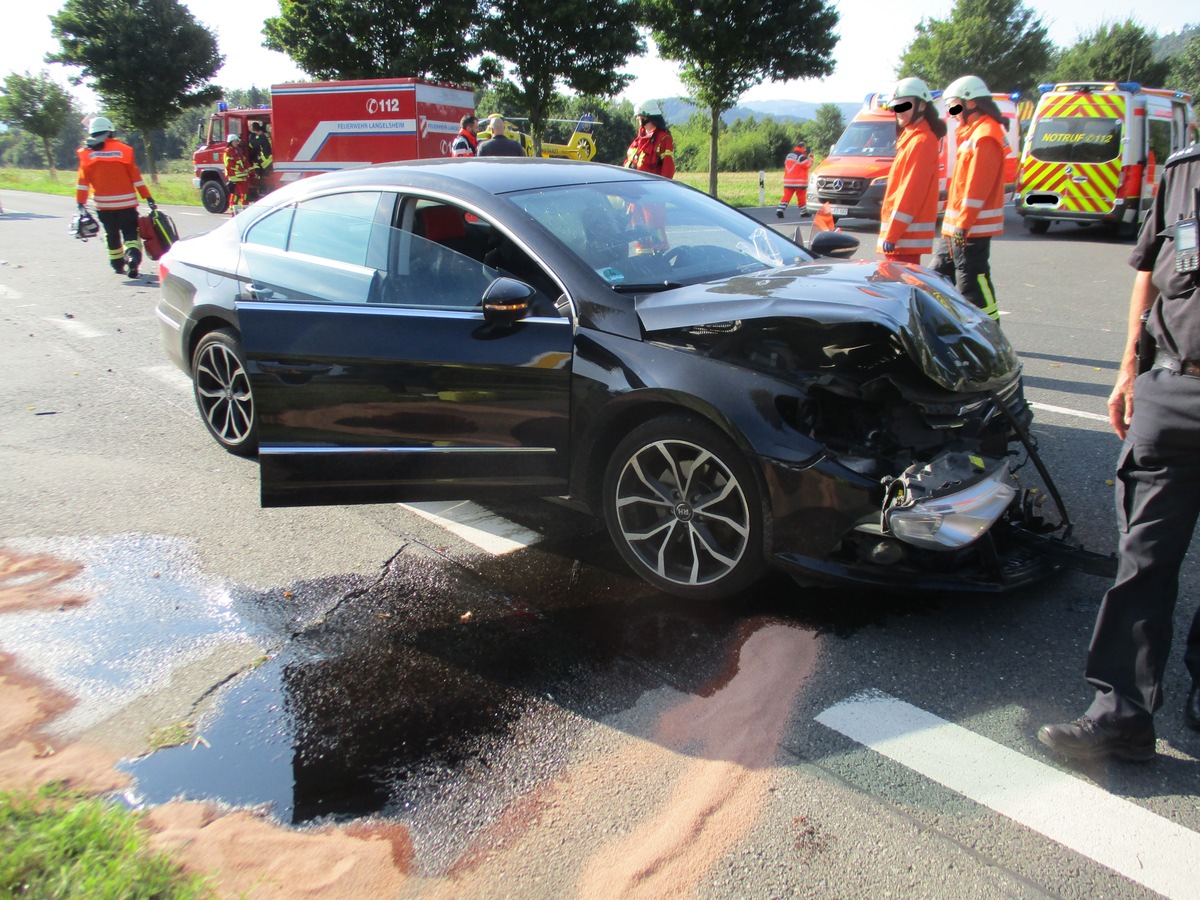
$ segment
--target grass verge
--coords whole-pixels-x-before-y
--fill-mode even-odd
[[[733,206],[742,207],[770,206],[778,202],[782,193],[782,171],[765,172],[762,202],[760,203],[758,172],[718,173],[718,198]],[[59,171],[53,179],[45,170],[0,168],[0,188],[36,192],[73,197],[75,189],[75,173]],[[191,175],[186,173],[160,173],[158,183],[152,183],[146,175],[148,185],[156,201],[164,204],[200,206],[198,192],[191,186]],[[708,172],[694,173],[677,173],[675,179],[703,191],[708,189]]]
[[[108,898],[124,900],[189,900],[214,896],[206,881],[184,873],[168,856],[150,851],[135,814],[114,805],[46,784],[34,794],[0,792],[0,896],[42,898]]]

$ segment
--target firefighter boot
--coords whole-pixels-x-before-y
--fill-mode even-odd
[[[135,246],[127,246],[124,253],[124,262],[130,278],[137,278],[139,275],[139,267],[142,260],[142,253],[139,247]]]

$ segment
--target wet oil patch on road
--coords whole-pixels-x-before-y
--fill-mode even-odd
[[[61,541],[52,548],[57,556],[83,564],[76,588],[92,595],[93,601],[76,609],[6,615],[3,643],[81,701],[68,724],[77,729],[136,697],[167,672],[216,642],[249,638],[268,650],[266,659],[219,690],[217,704],[188,742],[123,764],[136,781],[128,796],[133,803],[153,805],[178,797],[265,808],[282,822],[342,821],[371,814],[411,821],[484,821],[562,762],[577,733],[632,708],[649,692],[666,687],[687,696],[712,696],[733,678],[748,624],[780,623],[817,634],[843,635],[914,611],[910,599],[856,598],[839,592],[800,592],[788,578],[770,577],[735,604],[690,604],[655,592],[625,570],[610,543],[599,539],[559,547],[553,541],[505,557],[479,559],[469,566],[416,545],[397,553],[377,578],[329,578],[259,593],[204,575],[193,552],[180,542],[150,536],[126,536],[106,541]]]

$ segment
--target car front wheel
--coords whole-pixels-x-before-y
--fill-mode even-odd
[[[729,439],[712,426],[691,416],[675,415],[658,418],[636,428],[616,447],[604,479],[604,509],[608,529],[622,557],[640,576],[663,591],[686,599],[710,601],[728,598],[753,584],[765,570],[763,551],[763,512],[759,490],[747,459]]]
[[[240,455],[253,455],[258,449],[257,426],[254,403],[242,348],[235,332],[230,329],[218,329],[203,335],[193,354],[192,367],[194,395],[204,423],[215,440],[229,452]]]

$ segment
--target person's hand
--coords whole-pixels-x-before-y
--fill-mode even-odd
[[[1123,365],[1119,373],[1114,387],[1107,402],[1110,424],[1117,435],[1124,441],[1134,411],[1134,384],[1136,380],[1136,372],[1131,368]]]
[[[157,209],[156,204],[152,197],[147,197],[146,201],[149,207],[152,211]]]
[[[81,213],[86,212],[86,206],[82,203],[77,203],[77,211]]]
[[[964,247],[967,241],[966,230],[960,227],[955,229],[951,237],[951,240],[954,245],[960,247]]]
[[[895,243],[888,241],[884,241],[882,244],[882,249],[885,254],[891,254],[895,252],[896,248]]]

